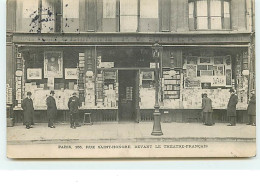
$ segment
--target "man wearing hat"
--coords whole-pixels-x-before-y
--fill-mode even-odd
[[[32,128],[31,125],[33,124],[33,120],[34,112],[33,102],[31,98],[32,93],[31,92],[27,92],[27,97],[22,101],[22,105],[21,105],[23,110],[24,116],[24,124],[26,125],[26,129],[28,129]]]
[[[48,127],[53,128],[55,128],[54,123],[57,112],[56,102],[54,96],[55,93],[52,89],[50,92],[50,96],[46,99],[47,109],[47,115],[48,123]]]
[[[79,98],[75,95],[77,95],[75,91],[70,98],[68,102],[68,105],[70,113],[70,122],[71,126],[70,127],[74,129],[77,127],[75,126],[79,127],[80,125],[78,123],[79,105],[80,106]]]
[[[238,98],[236,94],[235,95],[235,91],[234,89],[230,89],[230,91],[229,91],[231,94],[227,107],[227,115],[229,119],[230,123],[230,124],[227,125],[229,126],[236,126],[236,106],[238,102]]]
[[[248,111],[249,123],[247,125],[257,126],[256,125],[256,98],[254,90],[251,91],[251,96],[249,102],[247,110]]]

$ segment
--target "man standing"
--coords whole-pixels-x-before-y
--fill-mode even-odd
[[[204,96],[202,100],[202,108],[203,114],[205,125],[210,126],[214,125],[213,124],[212,119],[212,111],[213,113],[212,105],[212,101],[209,97],[208,99],[206,92],[203,96]]]
[[[257,126],[256,125],[256,97],[253,89],[251,92],[251,96],[249,102],[247,110],[248,111],[249,123],[247,125]]]
[[[235,91],[234,89],[230,89],[230,91],[229,91],[231,94],[227,107],[227,115],[229,119],[230,123],[230,124],[227,125],[229,126],[236,126],[236,105],[238,102],[238,98],[236,94],[235,95]]]
[[[50,92],[50,96],[46,99],[47,109],[47,115],[48,123],[48,127],[53,128],[55,128],[54,123],[57,112],[56,102],[54,96],[55,92],[53,90],[51,91]]]
[[[78,123],[79,105],[80,107],[79,99],[76,95],[76,94],[74,91],[72,98],[71,96],[68,102],[68,106],[70,111],[70,122],[71,126],[70,127],[74,129],[77,127],[75,126],[81,126]]]
[[[28,129],[32,128],[31,125],[33,124],[33,120],[34,112],[33,102],[31,98],[32,93],[31,92],[27,92],[27,97],[23,100],[22,105],[21,104],[23,110],[24,116],[24,122],[26,125],[26,129]]]

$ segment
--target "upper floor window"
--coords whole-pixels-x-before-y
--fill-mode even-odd
[[[190,30],[215,30],[230,29],[230,1],[228,0],[190,0],[189,3],[189,24]]]

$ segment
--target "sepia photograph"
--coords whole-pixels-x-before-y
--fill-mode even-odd
[[[154,159],[163,158],[206,158],[210,157],[249,158],[256,156],[256,78],[255,47],[255,0],[6,0],[6,121],[7,157],[12,159],[75,158],[86,158],[90,159],[111,158],[117,159],[128,158]]]

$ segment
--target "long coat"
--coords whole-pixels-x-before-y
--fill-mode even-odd
[[[251,95],[253,96],[251,97],[248,105],[248,110],[247,108],[248,112],[248,115],[254,115],[255,117],[256,113],[256,96],[255,95]]]
[[[57,111],[56,102],[54,97],[50,96],[46,99],[47,109],[47,115],[48,119],[54,119],[56,117]]]
[[[212,100],[210,98],[206,97],[207,98],[203,98],[202,101],[202,111],[205,112],[213,112],[212,107]]]
[[[78,109],[80,105],[79,98],[77,97],[70,97],[69,101],[68,102],[68,106],[71,114],[72,113],[78,113],[79,111],[79,109]]]
[[[33,123],[34,110],[33,103],[32,99],[26,98],[25,98],[22,103],[22,105],[21,105],[23,110],[24,116],[24,123]]]
[[[238,99],[237,95],[233,94],[232,94],[229,100],[227,107],[227,116],[236,116],[236,104],[238,103]]]

